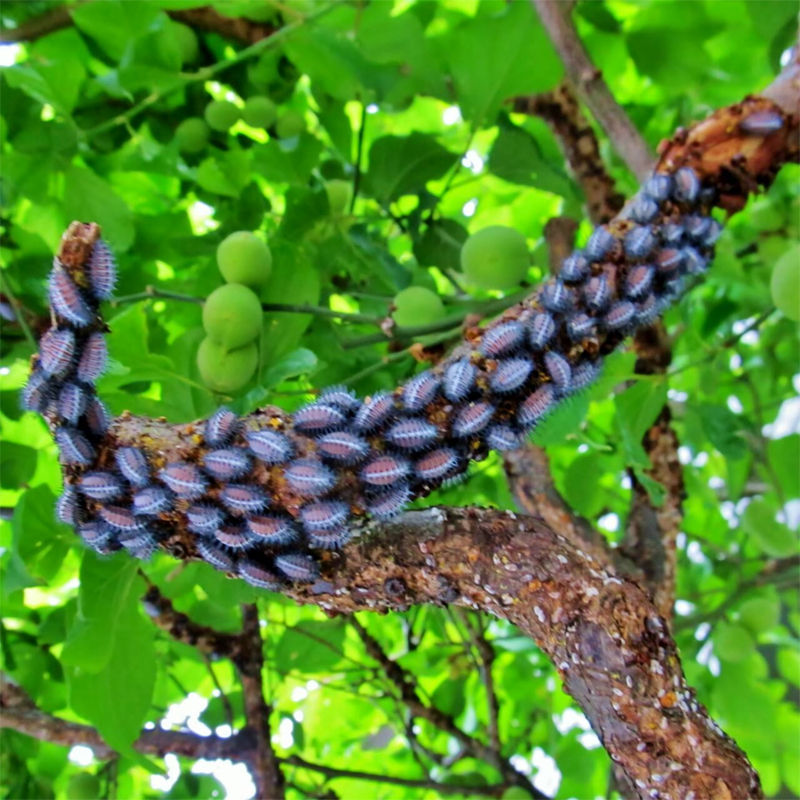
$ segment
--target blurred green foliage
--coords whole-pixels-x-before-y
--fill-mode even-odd
[[[413,284],[437,291],[456,324],[436,337],[446,345],[457,335],[457,321],[501,296],[463,283],[457,254],[466,234],[495,223],[522,230],[534,255],[528,285],[545,274],[543,226],[553,214],[581,217],[582,195],[545,124],[510,112],[509,97],[553,88],[563,71],[529,4],[496,0],[401,0],[378,2],[212,3],[223,15],[268,17],[282,32],[249,48],[213,32],[180,30],[167,13],[200,5],[189,0],[107,0],[73,6],[70,25],[21,45],[0,47],[2,178],[0,245],[2,303],[16,310],[16,322],[5,322],[0,357],[1,506],[14,512],[1,526],[3,668],[49,713],[90,723],[122,754],[116,765],[75,763],[64,748],[0,731],[1,797],[163,797],[131,743],[145,722],[156,723],[191,691],[207,701],[199,720],[210,729],[244,724],[240,690],[228,661],[210,666],[194,651],[156,631],[141,610],[142,579],[124,555],[102,560],[87,552],[50,511],[61,482],[54,447],[41,420],[17,407],[35,337],[48,323],[44,283],[61,233],[73,218],[98,221],[120,261],[119,301],[106,309],[113,362],[99,389],[112,408],[182,420],[203,416],[224,399],[242,413],[267,402],[293,409],[320,386],[346,382],[362,394],[393,386],[416,369],[407,348],[387,353],[386,344],[351,345],[378,329],[346,314],[385,318],[395,293]],[[786,168],[768,193],[755,199],[726,227],[712,273],[667,316],[675,357],[666,377],[634,378],[631,352],[610,358],[599,384],[556,413],[535,437],[548,451],[557,485],[573,507],[617,541],[623,533],[630,500],[629,473],[642,477],[649,464],[640,439],[666,397],[680,441],[687,493],[679,559],[675,629],[687,676],[712,714],[749,754],[770,796],[800,794],[800,629],[796,573],[784,567],[797,552],[800,444],[797,325],[771,309],[770,268],[798,240],[798,169]],[[349,624],[232,581],[199,563],[181,567],[163,554],[141,568],[183,612],[222,631],[238,628],[238,603],[258,600],[264,624],[267,685],[278,750],[337,767],[416,777],[424,765],[436,779],[480,784],[498,779],[491,766],[468,758],[433,761],[409,750],[403,712]],[[679,2],[580,2],[574,12],[580,34],[616,96],[651,145],[683,125],[768,84],[796,28],[796,3],[749,0]],[[542,786],[559,798],[605,796],[610,764],[537,647],[504,622],[484,620],[496,657],[492,670],[500,704],[499,734],[506,757],[547,753],[562,779]],[[203,334],[199,304],[141,296],[146,287],[202,299],[221,284],[214,253],[221,240],[235,230],[255,230],[270,242],[274,266],[261,300],[312,304],[342,315],[266,313],[257,376],[236,398],[214,396],[199,380],[194,357]],[[448,609],[418,608],[386,617],[360,619],[432,701],[476,737],[486,736],[487,704],[463,616]],[[191,153],[180,151],[174,130],[216,99],[242,106],[253,95],[272,99],[279,121],[266,130],[238,122]],[[469,480],[424,502],[513,507],[498,458],[476,465]],[[335,778],[330,785],[342,797],[435,797],[437,793]],[[180,777],[167,797],[209,797],[223,790],[182,759]],[[51,2],[5,2],[0,9],[4,28],[19,26],[60,4]],[[418,740],[429,752],[453,756],[456,744],[442,732],[419,722]],[[323,793],[323,777],[292,767],[290,798]],[[326,181],[348,181],[356,191],[350,208],[330,210]],[[603,153],[622,191],[633,192],[635,182],[601,134]],[[230,718],[216,687],[230,700]]]

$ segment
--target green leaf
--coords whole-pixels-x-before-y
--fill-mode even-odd
[[[615,404],[617,411],[617,423],[627,440],[639,444],[646,433],[654,423],[664,406],[667,398],[667,389],[666,382],[662,380],[640,380],[615,397]]]
[[[288,627],[281,636],[274,650],[275,663],[282,672],[296,668],[300,668],[306,673],[312,674],[328,671],[341,661],[345,630],[345,626],[341,621],[329,620],[324,622],[312,621],[304,621],[292,627]]]
[[[262,383],[265,388],[272,388],[287,379],[311,372],[316,368],[318,361],[317,356],[310,350],[303,348],[298,348],[282,358],[267,369],[262,379]]]
[[[204,159],[198,167],[196,177],[198,184],[204,189],[212,193],[234,198],[238,197],[250,181],[250,160],[248,154],[243,151],[235,150]]]
[[[423,234],[414,244],[413,251],[420,266],[432,266],[457,271],[461,271],[460,256],[461,248],[468,235],[467,231],[460,223],[450,219],[442,219],[430,223]]]
[[[739,625],[724,622],[717,625],[713,635],[715,653],[724,661],[739,662],[750,656],[754,649],[755,645],[753,638],[746,628]]]
[[[313,169],[317,166],[323,147],[321,142],[309,133],[303,132],[296,141],[288,142],[282,140],[272,139],[257,150],[253,157],[253,167],[266,179],[273,182],[281,182],[306,186]]]
[[[800,497],[800,458],[800,435],[795,434],[779,439],[767,439],[767,454],[770,466],[779,483],[784,494],[787,498],[795,498]]]
[[[759,549],[768,555],[779,558],[790,556],[797,552],[798,543],[796,534],[790,531],[787,527],[776,520],[774,508],[763,500],[754,500],[748,504],[742,517],[741,522],[742,529],[748,534]]]
[[[742,436],[742,418],[736,415],[725,406],[720,405],[702,404],[698,409],[704,430],[712,444],[727,458],[736,459],[743,457],[748,451],[747,443]]]
[[[30,481],[36,469],[37,451],[33,448],[13,442],[5,442],[0,449],[0,485],[4,488],[17,488]]]
[[[105,2],[81,4],[72,9],[70,13],[73,21],[80,30],[95,40],[100,47],[114,60],[120,59],[129,47],[132,40],[147,33],[163,13],[155,4],[131,2],[127,0],[103,0]]]

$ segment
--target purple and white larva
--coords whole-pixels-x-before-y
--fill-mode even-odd
[[[194,499],[199,497],[205,493],[207,488],[207,480],[197,466],[188,462],[179,461],[167,464],[159,473],[160,478],[179,498]]]
[[[689,246],[685,246],[682,250],[683,259],[686,272],[691,275],[702,274],[708,267],[708,259],[701,255],[696,248]]]
[[[395,485],[387,491],[375,495],[369,498],[366,505],[370,514],[379,519],[388,519],[400,513],[410,500],[411,494],[408,485],[404,483],[400,483]]]
[[[90,521],[83,524],[78,527],[78,533],[85,544],[95,549],[103,548],[114,535],[113,529],[103,523],[96,521]]]
[[[73,526],[77,524],[79,517],[79,505],[78,494],[73,486],[66,485],[61,494],[56,501],[55,508],[56,518],[63,523],[69,525]]]
[[[371,432],[384,423],[394,410],[395,402],[394,396],[388,392],[378,392],[363,403],[361,407],[356,413],[353,423],[354,428],[361,432]]]
[[[130,508],[115,505],[113,506],[99,506],[98,513],[102,520],[114,529],[123,532],[132,532],[142,530],[144,526],[141,520],[137,519]]]
[[[550,351],[545,354],[544,359],[545,367],[553,383],[561,393],[565,393],[570,390],[572,381],[572,369],[570,364],[565,357],[554,351]]]
[[[297,538],[297,532],[290,518],[274,515],[258,515],[248,517],[245,521],[250,532],[261,542],[267,545],[275,547],[285,546],[294,542]]]
[[[776,111],[768,109],[763,109],[753,112],[739,122],[739,130],[746,135],[759,136],[766,136],[782,129],[784,121],[781,115]]]
[[[685,259],[682,251],[675,248],[667,248],[660,251],[657,255],[655,261],[658,272],[663,275],[668,275],[675,272],[681,268]]]
[[[349,464],[356,463],[365,457],[369,450],[369,445],[363,438],[347,431],[336,431],[321,436],[317,441],[318,452],[323,456],[342,463]]]
[[[294,428],[304,433],[317,434],[326,432],[343,425],[347,421],[345,413],[337,406],[319,402],[315,402],[299,408],[293,415]]]
[[[301,495],[313,497],[323,494],[331,489],[336,481],[335,475],[329,468],[319,461],[311,459],[299,459],[286,466],[284,473],[287,482],[292,490]]]
[[[451,448],[443,447],[429,452],[414,463],[414,476],[423,481],[433,481],[442,479],[450,476],[456,471],[461,463],[456,451]]]
[[[478,434],[490,423],[494,415],[495,409],[493,405],[485,401],[480,401],[463,406],[455,416],[452,425],[452,432],[455,437],[462,438]]]
[[[652,324],[660,314],[661,309],[654,295],[650,294],[637,305],[636,316],[636,325],[643,326]]]
[[[105,370],[108,362],[108,352],[105,337],[102,333],[95,332],[88,337],[84,345],[77,367],[77,376],[80,381],[91,384],[95,383]]]
[[[92,294],[99,300],[105,300],[111,297],[116,283],[117,273],[115,260],[106,242],[101,239],[96,241],[88,263],[88,274]]]
[[[342,385],[329,387],[322,392],[319,398],[319,402],[328,405],[333,405],[347,412],[354,412],[360,407],[361,403],[352,391],[343,386]]]
[[[245,438],[252,453],[261,461],[270,465],[284,463],[293,455],[294,448],[291,442],[283,433],[266,429],[245,433]]]
[[[561,280],[550,280],[544,286],[540,294],[540,300],[543,306],[548,310],[552,312],[562,312],[571,308],[574,303],[574,297],[572,292]]]
[[[62,426],[56,430],[55,437],[59,450],[60,463],[87,466],[93,462],[96,454],[94,448],[82,433],[70,426]]]
[[[449,400],[454,401],[462,400],[469,394],[473,387],[477,371],[476,367],[466,358],[461,358],[448,365],[444,373],[443,384],[443,391],[445,395]]]
[[[35,369],[31,374],[21,394],[21,404],[23,409],[31,411],[43,412],[52,398],[53,394],[53,385],[49,376],[40,369]]]
[[[646,180],[643,186],[643,193],[650,197],[658,203],[662,203],[670,197],[673,187],[673,182],[672,178],[669,174],[661,173],[655,173]]]
[[[219,527],[214,533],[214,537],[217,542],[233,550],[241,550],[251,548],[257,543],[257,539],[244,526],[228,524]]]
[[[387,441],[396,446],[405,450],[416,450],[423,449],[431,445],[439,436],[439,430],[437,426],[423,419],[410,418],[393,423],[386,431],[384,435]]]
[[[591,278],[587,283],[584,291],[584,295],[586,303],[591,309],[597,311],[602,310],[608,305],[611,295],[610,288],[606,276],[603,274]]]
[[[501,424],[491,426],[484,437],[487,445],[490,449],[502,452],[515,449],[521,446],[523,440],[519,433],[507,425]]]
[[[486,330],[483,335],[479,347],[480,353],[489,358],[497,358],[514,350],[523,343],[525,335],[525,328],[520,322],[509,321],[494,326]]]
[[[224,517],[223,512],[216,506],[201,504],[196,504],[191,506],[186,510],[187,526],[189,530],[200,535],[210,535],[222,524]]]
[[[520,406],[517,413],[517,419],[520,426],[523,430],[529,430],[535,426],[539,420],[545,416],[554,406],[556,399],[556,392],[551,383],[547,383],[540,387],[530,395],[526,399]]]
[[[709,227],[702,239],[700,243],[704,246],[709,248],[715,245],[722,233],[723,227],[715,218],[709,218]]]
[[[256,513],[262,510],[269,503],[266,494],[260,487],[248,484],[228,484],[223,487],[220,493],[220,501],[231,511],[239,514]]]
[[[235,413],[223,405],[215,411],[206,421],[204,429],[204,437],[207,443],[213,447],[220,447],[228,443],[235,433],[237,433],[239,428],[239,418]]]
[[[150,470],[146,457],[142,451],[138,448],[130,446],[118,448],[115,454],[115,458],[118,468],[124,477],[133,485],[139,487],[147,485],[150,480]]]
[[[523,357],[515,357],[498,362],[496,369],[489,375],[489,384],[492,391],[499,393],[507,393],[515,391],[525,384],[534,368],[534,364],[530,359]]]
[[[588,260],[581,251],[575,251],[563,260],[559,274],[560,279],[568,283],[576,283],[582,281],[588,274],[590,265]]]
[[[570,316],[567,322],[567,330],[570,337],[573,341],[578,341],[588,337],[594,335],[596,328],[596,319],[582,312],[580,312]]]
[[[78,385],[72,382],[67,382],[62,387],[59,393],[57,404],[59,416],[71,423],[71,424],[76,425],[86,409],[87,401],[87,396],[85,391]]]
[[[312,532],[308,534],[309,544],[313,549],[332,550],[337,550],[344,546],[351,538],[351,534],[349,529],[343,528]]]
[[[300,517],[305,530],[310,533],[341,528],[347,521],[349,517],[349,507],[346,503],[339,501],[320,501],[305,505],[300,510]]]
[[[701,187],[700,181],[695,171],[689,167],[682,167],[675,172],[673,178],[673,196],[676,201],[690,204],[694,204],[698,197]]]
[[[202,559],[212,566],[222,571],[229,572],[234,571],[234,562],[230,555],[221,548],[204,539],[198,539],[195,544],[197,550]]]
[[[152,533],[146,530],[136,532],[132,532],[124,534],[119,537],[119,541],[128,552],[133,556],[141,560],[148,560],[156,550],[158,546],[158,542]]]
[[[612,331],[619,331],[627,329],[635,319],[636,315],[636,308],[634,304],[627,300],[622,300],[613,304],[604,318],[604,323],[607,328]]]
[[[115,474],[105,471],[91,471],[83,474],[80,478],[78,482],[79,491],[84,495],[94,500],[103,501],[114,500],[124,493],[124,487],[122,482]]]
[[[289,553],[276,556],[274,562],[275,566],[291,580],[299,582],[308,582],[314,580],[318,574],[318,566],[315,560],[311,556],[298,553]]]
[[[630,270],[626,278],[625,287],[625,292],[628,297],[635,299],[641,298],[649,292],[652,285],[655,272],[654,266],[649,265],[637,265]]]
[[[48,291],[51,306],[57,315],[72,325],[79,328],[88,326],[92,322],[93,316],[92,311],[82,295],[79,289],[57,259],[50,275]]]
[[[545,312],[541,312],[534,315],[530,325],[529,341],[534,350],[541,350],[545,348],[556,332],[556,324],[551,314]]]
[[[593,382],[596,378],[600,369],[600,362],[582,361],[573,369],[572,378],[572,384],[573,390],[577,391],[584,388]]]
[[[170,492],[163,487],[155,486],[149,486],[136,492],[132,498],[132,505],[134,513],[140,515],[155,515],[172,509],[172,496]]]
[[[698,214],[688,215],[684,220],[684,228],[689,239],[696,243],[702,243],[711,227],[712,218]]]
[[[631,220],[640,224],[646,224],[650,222],[657,216],[659,209],[658,203],[651,197],[644,193],[639,193],[633,200],[628,211],[628,215]]]
[[[359,473],[362,481],[372,486],[388,486],[406,477],[410,471],[410,464],[406,459],[390,454],[383,454],[374,458],[365,465]]]
[[[248,454],[243,448],[231,447],[208,451],[203,457],[203,468],[210,475],[218,480],[227,481],[238,478],[247,473],[251,467],[251,460]]]
[[[666,245],[677,245],[681,243],[685,234],[683,226],[678,223],[670,222],[659,227],[659,237],[662,243]]]
[[[52,328],[41,337],[39,344],[39,364],[43,372],[50,377],[60,377],[67,373],[72,365],[75,353],[75,337],[71,330]]]
[[[595,262],[600,261],[608,255],[616,243],[615,237],[604,226],[599,226],[592,233],[586,243],[584,250],[587,258],[591,261]]]
[[[255,562],[248,559],[242,559],[237,563],[238,574],[241,578],[254,587],[270,591],[277,591],[284,587],[282,579],[270,571]]]
[[[412,412],[417,412],[421,410],[434,400],[439,390],[441,383],[440,378],[427,369],[415,376],[407,382],[403,388],[402,398],[405,409]]]
[[[628,258],[636,259],[645,258],[651,253],[656,244],[656,238],[650,226],[637,226],[628,232],[624,239],[624,250]]]
[[[104,436],[110,424],[110,415],[104,403],[93,394],[88,397],[85,413],[84,411],[86,423],[91,433],[98,437]]]

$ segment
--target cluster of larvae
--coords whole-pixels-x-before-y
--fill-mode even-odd
[[[715,198],[689,166],[673,174],[654,173],[617,221],[596,228],[584,246],[565,259],[558,276],[544,283],[535,294],[483,329],[477,330],[442,363],[418,374],[393,391],[381,392],[362,400],[340,387],[330,388],[293,414],[274,417],[257,413],[242,419],[224,406],[198,427],[199,443],[191,457],[157,454],[133,445],[108,444],[114,426],[94,387],[108,358],[98,304],[112,293],[116,272],[108,247],[99,239],[81,264],[55,260],[48,290],[55,324],[42,338],[30,380],[22,395],[25,408],[42,413],[53,427],[65,475],[65,488],[56,508],[59,519],[76,527],[85,544],[103,554],[122,549],[139,558],[150,557],[177,522],[194,536],[194,550],[201,559],[260,588],[279,590],[289,581],[314,581],[321,556],[348,541],[354,519],[366,515],[381,519],[397,514],[411,501],[464,474],[470,461],[519,446],[530,432],[563,399],[587,386],[597,375],[603,357],[637,328],[652,323],[683,290],[688,279],[706,270],[722,226],[707,213]]]

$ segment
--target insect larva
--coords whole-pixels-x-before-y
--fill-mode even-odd
[[[668,248],[658,252],[655,260],[657,269],[660,274],[667,275],[675,272],[681,268],[684,262],[684,255],[681,250],[673,248]]]
[[[206,472],[218,480],[230,480],[240,477],[248,472],[251,466],[250,458],[246,451],[237,447],[214,450],[206,453],[203,457],[203,467]]]
[[[248,559],[242,559],[237,563],[238,575],[244,580],[254,587],[271,591],[279,591],[284,585],[282,580],[272,572],[252,561]]]
[[[595,380],[600,370],[600,362],[583,361],[573,369],[572,378],[572,386],[575,391],[585,388]]]
[[[234,562],[230,555],[219,547],[204,539],[198,539],[195,544],[197,551],[201,558],[214,567],[222,571],[229,572],[234,572]]]
[[[485,436],[486,443],[490,449],[503,452],[517,448],[521,446],[523,440],[519,433],[507,425],[501,424],[496,424],[489,428]]]
[[[545,367],[553,382],[560,392],[565,393],[570,390],[572,383],[572,369],[570,364],[565,357],[558,353],[553,351],[548,351],[544,357]]]
[[[83,524],[78,527],[78,532],[83,542],[94,549],[98,549],[107,544],[114,534],[113,529],[103,523],[96,521],[90,521]]]
[[[636,307],[629,301],[623,300],[615,303],[609,310],[604,319],[604,323],[609,330],[616,331],[620,331],[629,327],[634,320],[636,315]]]
[[[673,189],[673,196],[677,201],[692,204],[696,201],[700,191],[701,186],[699,178],[693,169],[689,167],[682,167],[675,172],[673,178],[674,182]]]
[[[100,333],[92,333],[85,342],[77,367],[77,376],[80,381],[91,384],[95,383],[105,370],[108,362],[108,354],[105,336]]]
[[[34,369],[31,374],[26,385],[22,391],[21,398],[21,404],[23,409],[31,411],[43,412],[52,398],[53,393],[53,389],[50,377],[40,369]]]
[[[397,422],[390,426],[385,433],[385,439],[397,447],[407,450],[415,450],[424,449],[435,441],[439,435],[439,430],[436,425],[421,419],[412,418]]]
[[[535,314],[530,325],[530,331],[529,338],[531,346],[536,350],[544,349],[556,332],[556,324],[551,314],[544,312]]]
[[[138,448],[130,446],[118,448],[115,454],[115,458],[118,468],[122,474],[129,482],[135,486],[145,486],[150,480],[150,469],[146,458],[143,452]]]
[[[66,484],[61,494],[56,501],[55,508],[56,518],[65,524],[73,526],[77,524],[79,515],[78,495],[74,487]]]
[[[351,412],[355,411],[360,407],[361,403],[352,391],[343,386],[339,385],[326,388],[319,397],[319,401],[324,404],[335,406],[347,412]]]
[[[59,393],[57,404],[59,416],[76,426],[79,419],[83,414],[85,410],[87,402],[86,392],[81,387],[74,383],[68,382],[63,385]]]
[[[687,246],[682,249],[683,260],[686,272],[691,275],[700,274],[706,271],[708,267],[709,261],[699,253],[697,249],[691,246]]]
[[[556,393],[551,383],[547,383],[540,387],[530,395],[526,399],[520,406],[517,413],[517,419],[522,429],[527,431],[534,427],[539,420],[549,412],[555,403],[556,399]]]
[[[459,466],[460,460],[455,450],[445,447],[435,450],[425,455],[415,462],[414,467],[415,476],[422,481],[435,481],[452,475]]]
[[[48,291],[51,306],[58,316],[74,326],[79,328],[88,326],[93,318],[93,314],[78,288],[57,260],[56,264],[50,275]]]
[[[249,516],[245,521],[250,532],[263,543],[274,547],[284,546],[293,543],[297,538],[297,532],[292,522],[289,518],[273,515],[260,515],[258,516]]]
[[[300,432],[315,434],[326,432],[345,423],[346,417],[342,410],[335,406],[319,402],[315,402],[299,408],[293,415],[294,427]]]
[[[189,530],[200,535],[209,535],[213,533],[222,522],[224,518],[223,512],[218,507],[209,505],[196,504],[191,506],[186,510],[187,526]]]
[[[39,364],[43,372],[50,377],[61,377],[71,368],[75,352],[75,337],[71,330],[52,328],[41,337],[39,344]]]
[[[525,334],[525,327],[518,322],[510,321],[493,326],[484,332],[479,347],[481,354],[489,358],[496,358],[512,351],[522,344]]]
[[[568,283],[576,283],[582,281],[588,274],[590,265],[588,260],[581,251],[575,251],[563,260],[559,274],[560,279]]]
[[[239,525],[222,525],[214,533],[214,537],[218,543],[235,550],[242,550],[253,546],[257,543],[257,539],[245,528]]]
[[[360,409],[356,413],[353,423],[354,428],[361,432],[371,432],[385,422],[394,409],[394,397],[391,393],[385,392],[379,392],[364,402]]]
[[[135,517],[131,509],[121,506],[99,506],[98,513],[102,520],[116,530],[126,532],[138,531],[143,529],[143,523]]]
[[[84,413],[86,422],[90,432],[96,436],[100,437],[104,436],[110,424],[110,415],[104,403],[93,394],[88,397],[86,409]]]
[[[387,519],[392,517],[399,513],[408,503],[411,495],[408,485],[404,483],[400,483],[395,485],[389,490],[373,496],[367,501],[367,510],[375,517],[379,519]]]
[[[234,434],[238,432],[240,422],[238,416],[232,411],[223,405],[215,411],[208,419],[205,424],[204,431],[204,437],[207,443],[213,447],[220,447],[228,443]]]
[[[711,227],[712,218],[696,214],[698,215],[689,215],[685,218],[684,223],[685,230],[688,238],[697,243],[702,243]]]
[[[140,532],[128,534],[119,537],[119,541],[132,556],[141,560],[148,560],[158,548],[158,542],[151,532],[145,530]]]
[[[471,403],[461,408],[456,415],[452,424],[452,432],[454,436],[461,438],[475,435],[483,430],[489,423],[492,419],[495,411],[494,405],[484,401]]]
[[[220,493],[220,501],[232,512],[241,514],[250,513],[256,513],[262,510],[268,503],[265,492],[259,487],[247,484],[227,484]]]
[[[477,371],[476,367],[466,358],[461,358],[448,365],[444,374],[443,387],[443,391],[446,397],[452,401],[457,401],[466,397],[473,387]]]
[[[314,580],[318,574],[318,566],[314,559],[308,555],[297,553],[289,553],[276,556],[274,562],[276,567],[290,579],[299,582],[308,582]]]
[[[349,518],[349,507],[346,503],[339,501],[321,501],[305,505],[300,510],[300,516],[305,530],[310,533],[341,528]]]
[[[628,211],[628,215],[631,220],[640,224],[645,224],[650,222],[657,216],[659,209],[658,203],[651,197],[644,193],[639,193],[633,200]]]
[[[643,186],[643,192],[654,200],[660,204],[669,198],[673,187],[673,179],[669,174],[661,173],[655,173],[646,180]]]
[[[104,300],[111,297],[116,283],[117,275],[115,260],[106,242],[101,239],[96,241],[88,263],[88,273],[92,293],[98,300]]]
[[[655,296],[652,293],[637,305],[636,316],[636,321],[637,325],[642,326],[652,324],[659,315],[661,310]]]
[[[360,473],[361,480],[372,486],[388,486],[405,477],[409,474],[410,466],[407,460],[397,456],[386,454],[375,457],[363,467]]]
[[[439,390],[442,381],[428,369],[413,377],[404,385],[402,396],[404,406],[408,411],[415,412],[419,411],[433,401]]]
[[[250,431],[244,435],[250,449],[258,459],[267,464],[279,464],[288,460],[294,452],[294,447],[288,438],[280,432],[265,429]]]
[[[664,244],[673,246],[681,243],[683,239],[685,231],[682,225],[678,223],[667,223],[659,227],[658,233],[660,241]]]
[[[78,484],[80,492],[91,499],[102,501],[112,500],[117,498],[123,493],[124,489],[122,482],[117,476],[112,473],[104,471],[94,471],[84,473],[79,479]]]
[[[560,280],[550,280],[544,286],[540,294],[540,300],[543,306],[548,310],[552,312],[558,312],[570,309],[574,303],[572,291]]]
[[[651,288],[655,272],[654,268],[649,265],[639,265],[632,268],[628,273],[625,284],[625,291],[628,297],[635,299],[639,299],[647,294]]]
[[[710,223],[709,228],[702,240],[701,244],[709,248],[714,246],[722,233],[723,227],[715,218],[709,218]]]
[[[333,529],[309,533],[309,546],[316,549],[331,550],[337,550],[344,546],[351,538],[351,532],[347,529]]]
[[[604,226],[599,226],[592,233],[586,243],[584,250],[587,258],[591,261],[601,261],[612,249],[616,242],[615,238]]]
[[[507,393],[515,391],[521,387],[527,380],[534,368],[534,364],[529,358],[517,357],[498,362],[496,369],[490,374],[489,383],[492,390],[499,393]]]
[[[604,274],[591,278],[588,282],[584,290],[584,296],[587,304],[592,310],[599,311],[604,309],[609,303],[611,294],[609,284]]]
[[[170,510],[172,506],[172,496],[164,487],[150,486],[136,492],[132,498],[132,506],[135,514],[146,515],[155,515]]]
[[[65,464],[72,464],[86,466],[92,463],[95,457],[95,450],[86,437],[74,428],[67,426],[62,426],[56,430],[55,437],[60,453],[60,463]]]
[[[782,117],[777,111],[764,109],[753,112],[739,122],[739,130],[746,135],[761,136],[765,136],[776,132],[782,129],[784,122]]]
[[[369,450],[369,444],[362,438],[347,431],[339,431],[326,434],[317,440],[318,451],[325,457],[347,464],[353,464],[365,457]]]
[[[187,462],[173,462],[165,466],[159,473],[160,479],[180,498],[193,499],[199,497],[205,493],[207,488],[207,481],[197,466]]]
[[[289,464],[284,471],[284,476],[291,489],[302,496],[317,496],[323,494],[332,488],[336,480],[334,473],[321,462],[311,459],[299,459]]]
[[[638,226],[627,233],[624,240],[624,249],[627,256],[632,259],[645,258],[651,253],[656,243],[656,238],[652,230],[649,226]]]

